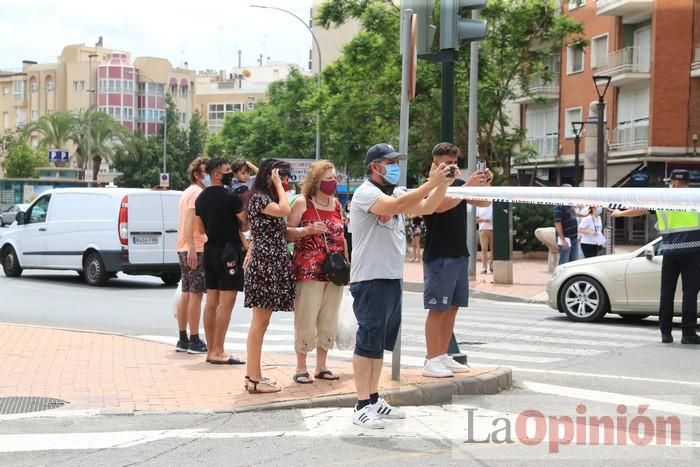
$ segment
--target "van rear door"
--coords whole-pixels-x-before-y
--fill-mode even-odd
[[[128,197],[128,242],[129,262],[133,264],[163,264],[164,234],[163,213],[160,193],[156,191],[144,191],[142,192],[129,192]]]
[[[177,250],[177,242],[179,223],[179,203],[181,196],[181,192],[177,191],[163,191],[161,195],[164,229],[164,240],[163,263],[178,263]]]

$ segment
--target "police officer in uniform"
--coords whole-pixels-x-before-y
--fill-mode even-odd
[[[661,250],[663,255],[661,278],[661,287],[659,313],[659,321],[662,343],[673,343],[672,324],[675,292],[679,276],[681,277],[683,290],[682,299],[682,344],[700,344],[700,336],[696,333],[697,321],[697,301],[700,288],[700,212],[692,211],[688,212],[656,210],[657,226],[662,236]],[[670,183],[670,188],[689,188],[690,172],[684,169],[674,169],[665,181]],[[624,211],[614,210],[612,217],[633,217],[646,214],[646,209],[632,209]]]

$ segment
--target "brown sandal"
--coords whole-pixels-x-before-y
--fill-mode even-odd
[[[246,376],[246,381],[244,385],[245,389],[251,394],[262,393],[273,393],[280,392],[281,388],[271,381],[267,379],[263,379],[259,381],[252,380],[250,377]]]

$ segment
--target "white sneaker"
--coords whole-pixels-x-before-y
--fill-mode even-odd
[[[372,403],[359,410],[354,409],[353,420],[353,424],[360,426],[364,428],[376,429],[380,429],[384,428],[384,423],[379,416],[373,409]]]
[[[374,404],[370,404],[373,410],[380,418],[393,419],[406,419],[406,414],[398,408],[392,406],[386,402],[384,398],[379,397],[378,401]]]
[[[437,359],[430,359],[425,363],[422,375],[428,377],[443,378],[450,377],[454,376],[453,372],[445,366],[441,360]]]
[[[470,367],[468,365],[462,364],[458,362],[451,357],[446,354],[442,356],[441,362],[444,367],[448,369],[453,373],[466,373],[470,371]]]

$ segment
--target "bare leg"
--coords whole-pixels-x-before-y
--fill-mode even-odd
[[[201,309],[201,303],[203,294],[199,293],[190,293],[187,311],[187,320],[189,325],[190,335],[195,334],[199,334],[200,321]]]
[[[373,365],[374,359],[371,359],[354,354],[352,362],[356,388],[359,400],[369,400],[371,391],[373,375]]]
[[[216,312],[219,302],[219,291],[214,289],[208,289],[204,315],[204,321],[205,337],[208,344],[208,349],[207,360],[215,359],[214,341],[215,343]]]
[[[262,381],[261,364],[261,353],[264,335],[268,326],[272,312],[271,310],[254,307],[252,319],[248,334],[247,345],[247,375],[253,380],[258,381]]]
[[[371,359],[372,378],[370,384],[370,389],[369,394],[378,393],[378,386],[382,368],[383,364],[383,359]]]
[[[319,372],[327,370],[327,358],[328,350],[321,347],[316,347],[316,362],[315,371],[317,375]]]
[[[220,291],[219,296],[219,302],[216,313],[216,321],[214,333],[215,342],[213,343],[214,351],[214,358],[218,360],[226,360],[230,357],[224,350],[225,337],[230,321],[232,311],[237,293],[236,291]]]
[[[442,334],[445,325],[443,323],[446,312],[445,311],[429,310],[425,324],[426,356],[427,359],[434,358],[443,354],[443,345],[442,345],[444,338]]]
[[[443,314],[443,318],[440,326],[441,326],[440,338],[441,338],[440,347],[442,351],[437,355],[442,355],[448,353],[449,344],[453,333],[458,307],[452,305],[447,311],[441,312]]]
[[[298,352],[296,354],[296,361],[297,359],[296,368],[296,372],[297,374],[307,372],[307,354]]]
[[[188,311],[191,293],[187,292],[188,293],[183,292],[179,301],[177,308],[177,313],[178,331],[186,331],[188,322]]]

